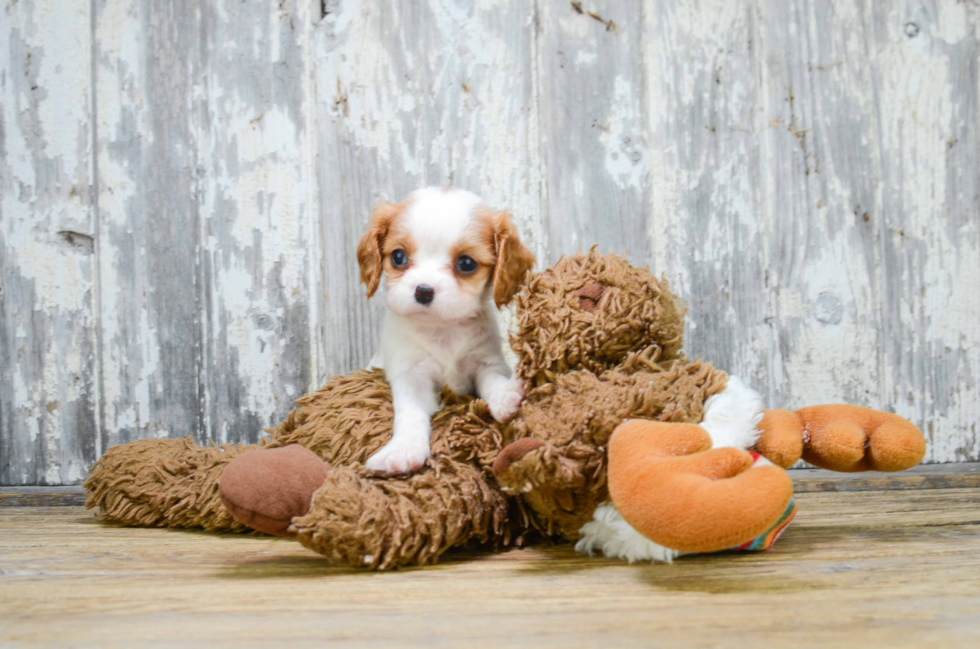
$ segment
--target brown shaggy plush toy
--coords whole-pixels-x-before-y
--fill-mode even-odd
[[[138,441],[111,448],[95,466],[85,486],[101,520],[134,525],[237,531],[252,529],[294,537],[336,563],[380,569],[432,563],[449,548],[470,545],[497,547],[522,543],[541,535],[576,540],[580,549],[630,559],[669,560],[684,553],[769,546],[792,515],[792,485],[785,471],[760,457],[759,452],[784,468],[799,459],[837,470],[901,470],[920,462],[925,444],[916,427],[894,415],[848,406],[822,406],[795,412],[763,412],[760,397],[739,380],[682,354],[683,309],[663,281],[615,256],[591,253],[561,259],[555,266],[532,277],[518,301],[518,330],[510,342],[519,358],[517,373],[528,383],[528,395],[517,418],[506,426],[495,423],[484,401],[444,392],[442,409],[433,417],[432,458],[420,472],[403,476],[382,476],[366,469],[362,463],[390,439],[393,414],[390,390],[380,369],[353,372],[300,399],[295,410],[258,447],[199,447],[188,438]]]

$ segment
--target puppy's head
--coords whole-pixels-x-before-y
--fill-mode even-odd
[[[414,192],[399,204],[383,203],[375,209],[359,244],[357,253],[362,282],[367,285],[368,298],[375,293],[383,275],[386,280],[388,308],[401,315],[415,317],[421,320],[450,321],[471,318],[483,309],[485,301],[491,296],[498,307],[508,304],[519,291],[534,263],[534,256],[521,242],[509,213],[489,210],[475,194],[454,188],[426,188]]]

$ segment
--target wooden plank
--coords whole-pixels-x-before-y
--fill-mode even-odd
[[[884,283],[882,300],[885,337],[883,387],[889,405],[919,425],[930,440],[926,460],[937,462],[980,458],[980,387],[980,345],[978,271],[980,265],[980,193],[977,188],[980,171],[980,34],[980,9],[977,4],[944,0],[931,2],[897,2],[875,7],[868,24],[874,35],[875,87],[878,97],[883,217],[879,225]]]
[[[817,403],[850,403],[877,408],[890,407],[882,392],[879,350],[882,346],[878,304],[880,300],[877,226],[883,217],[878,184],[876,109],[869,58],[870,36],[861,26],[864,0],[847,0],[830,5],[816,0],[774,0],[760,4],[760,72],[764,85],[765,159],[761,174],[768,199],[765,217],[768,297],[772,305],[773,342],[770,351],[770,406],[794,408]]]
[[[382,199],[397,200],[422,185],[454,184],[478,193],[491,205],[512,208],[524,236],[541,254],[544,242],[537,216],[540,209],[540,177],[531,69],[534,37],[533,7],[515,0],[488,5],[447,5],[439,1],[394,4],[376,1],[327,3],[327,13],[316,29],[317,155],[323,259],[319,311],[321,340],[318,380],[366,365],[376,351],[383,299],[365,300],[354,252],[372,207]]]
[[[859,473],[840,473],[818,468],[790,469],[790,475],[795,478],[827,478],[836,477],[842,480],[849,480],[867,476],[888,475],[897,476],[920,475],[924,476],[970,474],[980,474],[980,462],[960,462],[956,463],[936,464],[921,464],[902,472],[896,473],[885,473],[872,471]]]
[[[980,487],[980,474],[974,473],[961,474],[955,473],[921,475],[913,474],[861,474],[848,478],[835,477],[817,478],[794,478],[794,493],[909,490],[975,488]]]
[[[191,92],[207,96],[207,123],[199,137],[203,155],[203,226],[201,260],[206,319],[204,336],[203,363],[209,436],[219,442],[256,442],[264,427],[275,426],[293,408],[293,401],[313,387],[310,342],[313,312],[308,308],[315,268],[318,225],[308,148],[316,141],[307,112],[312,96],[309,50],[314,4],[303,0],[288,0],[255,6],[247,11],[237,4],[216,1],[205,4],[206,71]]]
[[[0,507],[83,507],[86,499],[85,493],[81,486],[59,486],[55,487],[28,487],[14,488],[10,487],[0,488]]]
[[[208,436],[203,360],[207,282],[201,262],[204,176],[208,159],[200,134],[207,128],[206,59],[207,24],[199,2],[141,2],[137,0],[109,0],[95,4],[97,140],[100,262],[103,401],[102,425],[103,447],[139,438],[190,435],[201,441]]]
[[[794,493],[804,493],[828,491],[870,491],[893,490],[948,489],[980,487],[980,463],[975,462],[921,465],[907,471],[896,473],[866,472],[862,473],[842,474],[820,469],[794,469],[789,472],[793,480]]]
[[[93,182],[92,129],[91,19],[89,2],[65,4],[48,0],[25,0],[5,5],[0,30],[0,114],[0,346],[0,484],[55,484],[78,481],[98,454],[95,311],[95,209],[90,188]]]
[[[764,127],[757,55],[760,45],[756,12],[749,2],[685,2],[649,4],[646,11],[645,44],[652,191],[649,227],[653,250],[652,269],[666,274],[673,287],[689,307],[685,348],[689,355],[698,356],[743,379],[768,397],[770,382],[770,308],[767,302],[766,199],[764,193],[761,133]]]
[[[99,43],[100,197],[105,223],[103,235],[103,322],[106,344],[106,444],[142,437],[193,434],[198,440],[255,441],[264,427],[276,424],[291,408],[293,400],[311,388],[309,296],[316,258],[310,242],[316,239],[309,146],[307,49],[313,4],[305,2],[273,3],[263,14],[220,3],[149,4],[119,0],[100,5],[97,26]]]
[[[543,190],[546,199],[542,206],[547,242],[547,263],[553,263],[563,254],[571,254],[598,244],[601,251],[629,252],[629,259],[644,264],[651,257],[646,215],[650,197],[646,93],[643,56],[643,4],[596,0],[570,3],[566,0],[538,0],[535,21],[538,33],[535,68],[540,146],[545,170]]]
[[[980,535],[976,507],[980,489],[934,491],[802,494],[797,518],[769,552],[686,557],[672,564],[634,564],[577,554],[566,544],[492,554],[456,553],[435,567],[378,574],[331,567],[321,558],[287,539],[102,526],[76,508],[0,508],[0,642],[7,644],[110,644],[144,642],[250,646],[301,644],[356,646],[650,646],[851,646],[860,647],[975,646],[980,614]]]

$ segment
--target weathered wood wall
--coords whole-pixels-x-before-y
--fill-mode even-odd
[[[613,0],[355,1],[13,0],[0,9],[0,153],[0,484],[75,484],[106,446],[142,437],[192,435],[200,441],[253,440],[288,410],[293,399],[331,375],[364,365],[373,352],[381,310],[358,287],[353,247],[372,204],[429,183],[457,183],[513,209],[543,264],[595,242],[666,273],[691,307],[687,350],[750,380],[776,408],[839,400],[893,409],[921,424],[931,440],[928,461],[980,460],[980,9],[976,0],[680,0],[639,3]]]

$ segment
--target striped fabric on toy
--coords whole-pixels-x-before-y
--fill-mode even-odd
[[[731,550],[758,551],[763,551],[769,549],[776,541],[795,516],[796,510],[795,499],[791,499],[786,509],[781,517],[775,525],[766,532],[750,542],[731,548]]]

